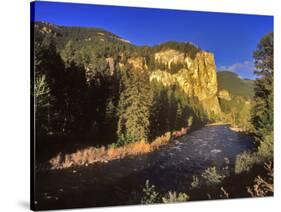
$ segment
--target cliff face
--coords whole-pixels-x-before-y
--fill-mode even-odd
[[[170,86],[176,83],[181,87],[188,96],[193,97],[197,97],[201,103],[204,109],[208,113],[212,113],[216,114],[220,113],[220,106],[218,100],[218,87],[217,78],[216,67],[213,54],[208,52],[201,51],[197,53],[194,59],[182,53],[175,50],[168,50],[155,53],[155,61],[159,63],[163,64],[167,67],[168,71],[159,70],[155,70],[151,73],[150,80],[156,80],[166,86]],[[173,74],[168,70],[172,68],[173,64],[180,64],[180,69],[175,73]]]

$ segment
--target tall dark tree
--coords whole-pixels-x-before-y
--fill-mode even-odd
[[[64,129],[62,130],[69,132],[73,132],[72,133],[81,131],[85,126],[85,118],[88,114],[85,114],[85,108],[87,103],[86,98],[86,94],[87,90],[86,81],[85,71],[84,66],[78,65],[73,61],[69,65],[68,63],[65,72],[65,91],[64,95],[65,105],[65,110]]]
[[[150,122],[152,127],[151,128],[151,134],[150,136],[152,139],[163,134],[168,131],[169,131],[169,122],[167,114],[168,114],[169,108],[169,102],[167,92],[167,88],[166,88],[160,83],[152,80],[151,85],[153,92],[153,100],[151,109]]]
[[[41,110],[40,109],[40,97],[35,98],[35,104],[36,118],[41,118],[38,122],[38,132],[48,134],[52,134],[62,132],[63,123],[64,117],[64,106],[65,108],[64,99],[64,84],[65,77],[64,64],[60,56],[57,51],[55,44],[52,37],[47,36],[40,42],[35,42],[35,65],[34,69],[35,71],[35,93],[37,92],[36,89],[40,88],[40,83],[44,82],[44,86],[48,88],[48,94],[47,94],[44,112],[43,114],[39,114]]]
[[[255,73],[258,77],[255,83],[255,97],[254,95],[255,104],[253,109],[252,120],[253,125],[256,133],[258,137],[263,138],[267,134],[273,130],[273,75],[274,71],[273,64],[273,33],[270,33],[263,37],[258,45],[256,50],[253,55],[254,56],[256,69]]]

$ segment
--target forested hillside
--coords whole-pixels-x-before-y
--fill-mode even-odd
[[[223,116],[227,119],[226,120],[238,127],[246,129],[251,129],[251,109],[253,104],[254,88],[254,80],[242,79],[235,73],[230,71],[218,71],[218,82],[219,96],[220,104],[222,111],[227,115]]]
[[[216,95],[217,89],[215,67],[212,57],[210,62],[213,84],[211,96],[212,99],[208,99],[208,88],[203,88],[207,83],[209,74],[205,59],[207,53],[201,54],[202,50],[189,43],[168,42],[152,47],[141,47],[133,45],[128,41],[102,29],[74,27],[64,27],[42,22],[34,23],[35,55],[35,87],[37,130],[37,136],[41,138],[64,136],[83,136],[86,140],[90,139],[93,145],[116,143],[120,145],[141,140],[151,141],[158,136],[186,127],[197,128],[208,122],[210,113],[219,112],[219,107]],[[160,80],[151,79],[152,73],[156,76],[160,72],[175,75],[177,74],[176,81],[168,86]],[[193,76],[194,86],[188,84],[188,78],[192,73],[195,65],[199,65],[206,79],[199,80],[199,76]],[[172,50],[177,52],[178,58],[167,59],[166,52]],[[207,107],[207,102],[212,103],[215,107]]]

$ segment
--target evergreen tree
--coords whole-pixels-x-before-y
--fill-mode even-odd
[[[47,120],[47,124],[45,125],[44,130],[38,126],[38,132],[43,132],[49,134],[59,133],[62,132],[65,105],[64,98],[64,91],[65,79],[64,64],[60,56],[57,52],[55,44],[52,38],[48,36],[43,39],[41,43],[35,43],[35,68],[34,66],[35,74],[35,79],[38,80],[44,78],[44,85],[49,89],[48,94],[46,98],[47,104],[47,110],[42,114],[36,118],[43,120]],[[39,108],[40,97],[35,95],[35,107]],[[38,85],[35,85],[35,89],[36,89]],[[36,114],[36,116],[40,114]]]
[[[121,82],[121,92],[118,109],[119,108],[118,114],[119,118],[118,124],[118,128],[117,132],[119,137],[125,136],[126,137],[133,141],[137,141],[143,139],[147,139],[149,135],[150,131],[150,110],[152,102],[152,95],[150,86],[149,81],[149,75],[147,71],[135,70],[131,67],[127,66],[122,75]]]
[[[175,130],[176,128],[177,110],[177,98],[176,100],[174,89],[175,91],[175,87],[172,87],[168,89],[168,94],[167,92],[168,97],[169,105],[168,103],[168,108],[169,108],[167,113],[166,113],[169,126],[169,131]]]
[[[73,133],[83,129],[85,125],[84,119],[88,115],[85,112],[85,108],[87,103],[86,98],[86,91],[87,91],[85,71],[81,65],[77,65],[73,60],[70,64],[67,64],[67,68],[65,70],[65,91],[64,95],[65,105],[65,112],[64,125],[63,132],[71,132]],[[66,59],[69,61],[71,60]]]
[[[253,109],[252,120],[256,135],[261,138],[265,137],[269,133],[273,131],[273,33],[269,33],[261,39],[253,56],[254,56],[256,69],[255,73],[258,77],[255,82],[255,97],[254,95],[255,104]]]
[[[41,134],[48,132],[49,128],[49,116],[50,116],[49,112],[49,108],[50,108],[52,103],[52,99],[50,97],[50,89],[46,81],[46,79],[45,75],[40,75],[42,76],[37,76],[35,80],[34,89],[35,109],[35,114],[36,122],[38,125],[37,130],[38,128],[38,133]]]
[[[167,93],[167,89],[161,83],[154,81],[150,83],[153,91],[153,100],[151,108],[151,112],[150,121],[152,127],[151,128],[151,133],[150,135],[151,139],[152,139],[165,133],[169,131],[169,122],[167,114],[168,114],[169,108],[168,106],[169,104]]]

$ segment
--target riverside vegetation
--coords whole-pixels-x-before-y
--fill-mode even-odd
[[[37,21],[33,24],[34,36],[34,72],[35,76],[33,94],[35,101],[36,135],[36,159],[38,171],[51,170],[63,171],[72,167],[78,167],[110,162],[119,159],[151,153],[167,146],[188,133],[212,123],[227,123],[247,134],[255,137],[255,147],[237,156],[233,168],[226,157],[223,167],[211,166],[198,175],[194,175],[188,186],[180,191],[161,192],[147,180],[143,188],[132,201],[145,204],[162,202],[166,203],[186,201],[204,193],[210,199],[239,197],[239,193],[232,193],[224,185],[242,176],[245,180],[245,192],[250,196],[267,196],[273,194],[273,33],[270,33],[261,39],[253,56],[255,60],[257,80],[242,79],[234,73],[226,70],[216,72],[214,55],[190,43],[170,42],[151,47],[145,46],[135,46],[128,41],[105,30],[96,28],[65,27]]]

